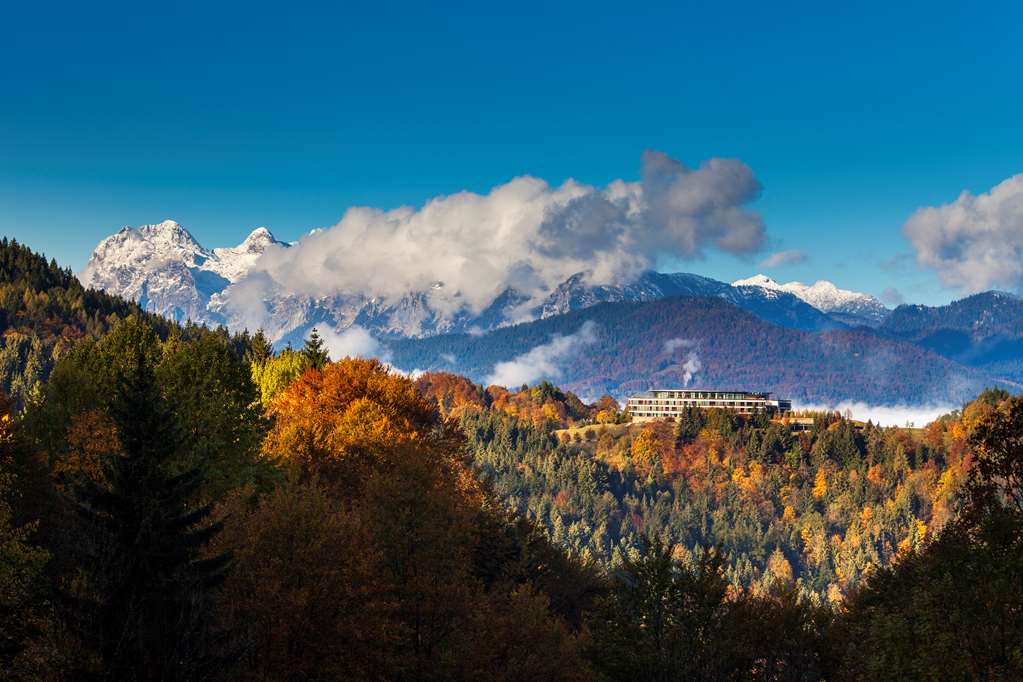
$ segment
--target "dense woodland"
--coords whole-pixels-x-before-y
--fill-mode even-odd
[[[632,425],[609,398],[591,406],[549,383],[514,391],[480,387],[454,375],[405,376],[374,360],[330,359],[315,334],[302,349],[274,353],[263,336],[184,328],[141,314],[130,304],[77,289],[69,274],[18,246],[3,242],[4,339],[18,334],[42,349],[38,355],[9,355],[0,423],[0,678],[15,680],[701,680],[1020,679],[1023,675],[1023,400],[993,390],[924,430],[863,428],[835,415],[821,415],[811,432],[795,434],[762,418],[693,411],[677,424]]]

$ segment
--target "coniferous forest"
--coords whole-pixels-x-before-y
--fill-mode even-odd
[[[115,297],[83,289],[72,274],[15,243],[3,240],[0,257],[0,677],[17,680],[1023,680],[1023,398],[992,389],[923,429],[883,428],[823,412],[801,433],[759,415],[690,411],[678,422],[631,423],[610,398],[591,405],[549,383],[503,390],[442,373],[409,378],[376,361],[332,358],[315,334],[302,348],[275,352],[264,336],[172,324]]]

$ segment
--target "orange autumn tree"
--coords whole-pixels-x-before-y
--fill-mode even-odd
[[[444,457],[457,450],[458,435],[440,420],[435,403],[420,394],[412,380],[390,371],[379,360],[348,359],[325,366],[322,370],[311,368],[273,399],[268,411],[275,423],[264,444],[264,453],[298,469],[305,474],[333,477],[345,471],[355,474],[366,468],[372,469],[392,463],[399,454],[414,450],[424,457]]]
[[[425,372],[415,382],[418,389],[424,396],[436,402],[443,418],[448,419],[457,419],[465,409],[484,409],[490,405],[490,397],[483,388],[473,383],[465,377],[447,372]]]

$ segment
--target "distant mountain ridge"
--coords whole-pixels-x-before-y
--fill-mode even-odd
[[[879,332],[891,337],[909,341],[963,364],[984,369],[990,372],[1023,383],[1023,299],[1015,295],[998,291],[988,291],[954,301],[944,306],[903,305],[896,308],[879,328]]]
[[[686,362],[694,352],[700,364],[692,383],[702,386],[772,391],[806,405],[856,400],[878,405],[913,404],[955,404],[974,397],[984,386],[999,383],[983,371],[963,365],[908,342],[887,338],[865,329],[837,329],[810,331],[783,327],[765,321],[719,297],[677,297],[644,302],[606,303],[494,331],[483,336],[453,335],[390,342],[391,362],[403,369],[452,371],[485,383],[497,364],[512,361],[530,350],[550,343],[553,338],[577,333],[588,320],[594,324],[595,340],[561,363],[557,383],[589,400],[606,392],[619,397],[656,386],[685,386]]]
[[[679,296],[716,297],[726,300],[764,320],[787,327],[808,330],[834,329],[845,326],[790,293],[771,291],[760,287],[734,286],[710,278],[688,273],[663,273],[648,271],[631,284],[615,286],[604,285],[598,286],[587,285],[582,274],[577,274],[556,288],[534,317],[542,319],[586,308],[599,303],[624,302],[644,302]]]

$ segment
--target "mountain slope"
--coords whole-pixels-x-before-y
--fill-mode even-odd
[[[903,305],[896,308],[879,328],[880,332],[891,337],[910,341],[953,360],[1019,381],[1023,381],[1023,299],[1005,292],[989,291],[958,300],[944,306]]]
[[[498,363],[520,358],[529,363],[528,351],[550,343],[554,336],[576,334],[588,320],[594,324],[593,340],[561,363],[555,379],[564,387],[588,398],[607,392],[620,396],[654,386],[684,386],[687,362],[694,353],[700,367],[692,383],[698,386],[772,391],[805,404],[851,400],[882,404],[956,403],[968,399],[992,381],[986,375],[908,343],[857,330],[802,331],[770,324],[726,301],[714,298],[671,298],[652,302],[604,304],[496,331],[481,337],[458,335],[391,342],[392,362],[405,369],[439,369],[463,373],[476,381],[486,381]]]
[[[790,293],[774,291],[754,286],[733,286],[720,281],[688,273],[660,273],[651,271],[642,274],[634,283],[617,286],[594,286],[586,285],[581,274],[574,276],[558,287],[539,308],[534,317],[542,319],[555,315],[582,309],[603,302],[644,302],[679,296],[700,297],[714,296],[724,299],[764,320],[787,327],[809,330],[837,329],[843,325]]]
[[[851,325],[864,325],[875,327],[881,324],[890,312],[879,300],[870,295],[838,288],[831,281],[821,280],[810,286],[796,281],[781,284],[761,273],[753,277],[733,282],[734,287],[757,287],[772,291],[786,292],[793,295],[817,309],[827,313],[836,319]]]

